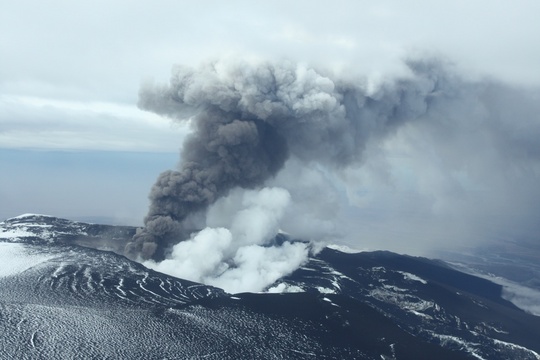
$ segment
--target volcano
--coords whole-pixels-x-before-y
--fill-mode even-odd
[[[346,253],[335,247],[327,247],[311,255],[301,267],[281,278],[262,292],[231,294],[219,288],[177,278],[154,271],[121,255],[120,251],[137,230],[133,227],[90,224],[41,215],[28,214],[0,222],[0,357],[8,359],[79,358],[168,359],[176,358],[241,359],[540,359],[540,317],[527,313],[502,297],[502,285],[457,270],[444,261],[397,254],[385,251]],[[279,234],[273,244],[278,246],[284,234]]]

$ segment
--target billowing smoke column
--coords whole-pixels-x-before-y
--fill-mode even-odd
[[[139,107],[180,121],[191,121],[194,131],[182,147],[180,170],[163,172],[159,177],[150,193],[151,206],[145,220],[145,228],[126,246],[126,255],[135,258],[162,260],[176,243],[188,238],[192,230],[189,225],[190,216],[199,213],[234,188],[255,188],[261,186],[281,169],[290,155],[306,162],[314,161],[330,167],[343,167],[362,160],[362,152],[368,140],[386,135],[403,123],[422,117],[427,112],[431,102],[440,95],[445,76],[437,62],[418,62],[410,64],[411,76],[382,85],[376,92],[369,92],[364,84],[326,76],[304,66],[290,63],[253,65],[246,63],[216,62],[206,64],[197,69],[176,67],[168,86],[144,86],[140,93]]]

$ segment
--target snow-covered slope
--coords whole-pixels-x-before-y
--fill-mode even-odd
[[[383,252],[349,254],[328,248],[311,258],[305,266],[272,285],[269,294],[228,294],[219,289],[171,277],[148,269],[117,254],[78,245],[96,247],[114,241],[123,244],[136,229],[125,227],[110,227],[80,223],[39,215],[25,215],[0,224],[0,358],[36,359],[75,358],[153,359],[174,358],[237,359],[467,359],[539,359],[540,318],[525,313],[500,297],[501,287],[488,281],[456,271],[441,262]]]
[[[19,243],[0,243],[0,270],[0,300],[58,306],[87,306],[95,303],[97,307],[106,306],[110,308],[126,308],[137,307],[141,305],[170,306],[183,305],[204,297],[224,296],[224,292],[220,289],[178,279],[147,269],[141,265],[113,253],[75,246],[48,246]],[[33,284],[29,288],[26,284]]]
[[[128,226],[118,226],[84,223],[45,215],[33,214],[23,214],[0,223],[0,241],[20,242],[37,244],[58,243],[74,244],[122,253],[124,247],[127,241],[135,234],[136,228]]]

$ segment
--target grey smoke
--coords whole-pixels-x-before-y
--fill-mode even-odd
[[[139,107],[179,121],[190,121],[194,131],[183,145],[179,170],[163,172],[150,192],[151,205],[145,220],[145,227],[126,248],[128,256],[162,260],[175,243],[187,239],[193,230],[190,218],[205,211],[209,206],[235,188],[258,188],[278,174],[290,156],[304,164],[317,163],[329,170],[338,173],[370,161],[364,157],[367,148],[372,149],[407,125],[419,123],[431,137],[440,136],[442,157],[451,162],[453,144],[446,149],[445,144],[469,126],[474,128],[476,119],[492,121],[486,128],[498,136],[504,126],[497,123],[499,113],[484,116],[486,112],[498,111],[496,99],[504,89],[485,81],[465,81],[443,62],[431,59],[408,62],[409,74],[400,78],[387,80],[374,89],[367,82],[340,77],[288,62],[279,63],[211,62],[197,68],[175,67],[169,85],[146,84],[140,91]],[[514,141],[515,136],[500,136],[501,145],[519,153],[525,145],[531,154],[538,155],[537,142]],[[470,116],[472,123],[466,123]]]

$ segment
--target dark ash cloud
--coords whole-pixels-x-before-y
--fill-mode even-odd
[[[314,69],[291,63],[271,64],[225,63],[216,62],[206,64],[197,69],[175,67],[169,86],[149,85],[141,88],[139,104],[140,108],[183,121],[189,118],[195,130],[183,146],[180,170],[161,173],[150,194],[151,205],[145,220],[145,227],[126,248],[126,253],[133,258],[140,254],[143,259],[163,259],[168,248],[186,237],[192,231],[185,220],[192,214],[203,211],[211,204],[235,187],[256,188],[274,176],[282,167],[290,154],[306,162],[315,161],[331,168],[340,168],[362,161],[362,152],[368,140],[383,137],[404,123],[420,118],[426,114],[434,98],[448,95],[439,86],[445,75],[437,62],[410,63],[411,77],[387,82],[375,92],[368,92],[365,85],[321,74]]]

